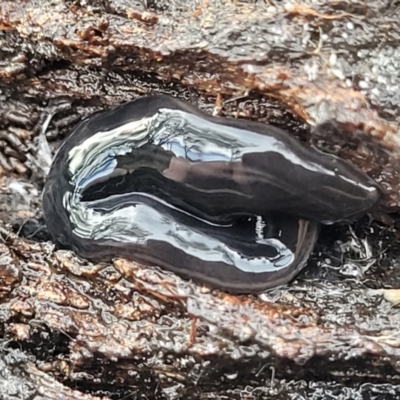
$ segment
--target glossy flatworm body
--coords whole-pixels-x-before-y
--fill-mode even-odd
[[[175,98],[161,95],[141,98],[108,111],[98,113],[83,121],[63,143],[53,161],[45,187],[43,197],[44,217],[53,240],[62,246],[73,250],[80,256],[95,261],[104,261],[121,256],[149,265],[156,265],[180,274],[232,292],[257,292],[288,282],[305,264],[317,239],[319,222],[330,223],[356,218],[375,206],[381,198],[381,191],[372,179],[345,161],[304,146],[284,131],[265,124],[210,116]]]

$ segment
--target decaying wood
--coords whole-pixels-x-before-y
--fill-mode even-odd
[[[275,367],[278,376],[289,376],[294,372],[299,380],[311,372],[319,377],[322,365],[325,374],[337,380],[375,378],[397,382],[399,378],[395,369],[400,358],[399,343],[400,313],[383,299],[384,291],[367,289],[340,282],[333,286],[326,283],[313,289],[308,298],[302,298],[301,293],[307,293],[309,283],[305,282],[288,286],[269,297],[232,296],[202,287],[155,268],[147,268],[122,260],[115,260],[114,264],[94,265],[78,260],[69,252],[56,250],[48,243],[28,243],[2,226],[1,268],[2,322],[5,336],[34,347],[44,340],[47,344],[62,341],[68,350],[58,355],[56,349],[47,349],[46,362],[39,363],[40,367],[52,370],[61,380],[102,387],[107,383],[106,377],[111,377],[117,387],[131,388],[151,396],[157,389],[184,394],[197,392],[195,387],[211,385],[214,379],[233,374],[245,361],[248,374],[253,374],[255,382],[270,375],[270,368],[260,371],[263,365]],[[227,390],[232,382],[220,383],[221,389]],[[46,340],[36,337],[45,333],[50,336]],[[354,364],[351,371],[345,369],[349,363]],[[326,304],[337,309],[326,309]],[[383,323],[386,330],[378,329]]]
[[[47,136],[54,150],[62,138],[86,115],[142,95],[163,92],[194,102],[205,111],[231,117],[256,119],[278,125],[317,146],[351,160],[380,182],[387,192],[385,207],[396,212],[400,204],[399,154],[400,50],[400,7],[391,1],[282,1],[74,0],[0,0],[0,171],[3,176],[0,185],[0,331],[4,337],[0,360],[0,390],[8,399],[207,398],[318,398],[331,396],[377,398],[387,391],[400,394],[400,313],[397,307],[399,276],[397,237],[380,225],[364,221],[352,227],[326,228],[308,269],[294,283],[260,296],[230,296],[180,279],[172,274],[119,260],[103,265],[88,264],[68,252],[54,250],[40,221],[41,159],[36,140],[47,112],[54,114]]]
[[[368,171],[386,187],[388,207],[397,207],[399,203],[398,161],[400,144],[399,137],[399,77],[400,51],[397,44],[400,37],[399,8],[391,1],[316,3],[310,0],[300,3],[292,1],[279,2],[257,1],[246,2],[225,0],[209,2],[182,2],[106,0],[88,3],[84,1],[45,1],[31,0],[3,1],[0,22],[3,34],[0,44],[7,54],[0,75],[17,93],[37,99],[64,95],[84,101],[95,100],[101,105],[112,105],[150,91],[141,81],[147,72],[155,78],[167,82],[174,81],[212,95],[223,94],[228,100],[235,96],[244,96],[251,92],[262,93],[274,99],[300,119],[314,125],[333,119],[347,142],[354,142],[341,153]]]

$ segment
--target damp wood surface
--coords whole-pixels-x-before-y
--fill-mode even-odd
[[[324,398],[329,397],[378,399],[384,393],[387,399],[400,397],[400,338],[399,249],[396,227],[400,188],[399,171],[400,75],[400,5],[392,1],[263,1],[259,0],[139,1],[126,0],[78,1],[0,0],[0,332],[4,339],[0,344],[0,388],[6,399],[175,399],[182,398],[249,399]],[[381,183],[387,195],[382,210],[388,224],[374,222],[367,218],[351,226],[325,227],[310,263],[294,282],[260,296],[232,296],[182,280],[170,273],[121,260],[96,266],[53,247],[43,226],[40,197],[44,177],[38,135],[47,112],[55,113],[46,134],[53,151],[84,116],[146,94],[167,93],[195,104],[208,113],[267,122],[291,132],[305,142],[348,159]]]

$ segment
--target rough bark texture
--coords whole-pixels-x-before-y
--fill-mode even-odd
[[[42,157],[37,138],[46,114],[55,114],[46,134],[54,149],[80,119],[91,113],[149,93],[165,92],[195,103],[209,113],[266,121],[292,132],[303,140],[351,160],[380,182],[386,191],[385,210],[396,211],[400,204],[399,153],[400,94],[400,4],[392,1],[248,1],[106,0],[86,1],[0,0],[0,195],[0,331],[4,337],[0,353],[0,391],[6,399],[43,399],[204,398],[271,399],[340,397],[344,399],[392,399],[400,397],[400,352],[399,273],[397,233],[366,219],[352,226],[324,228],[310,264],[294,283],[259,296],[231,296],[184,281],[174,275],[120,260],[102,266],[79,261],[72,253],[53,249],[41,221],[40,193],[43,180]]]

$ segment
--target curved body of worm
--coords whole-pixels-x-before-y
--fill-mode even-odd
[[[54,159],[44,190],[43,201],[45,221],[54,240],[85,258],[96,261],[124,257],[150,265],[157,265],[180,274],[232,292],[257,292],[290,281],[305,264],[317,239],[319,223],[332,223],[356,218],[375,206],[380,201],[381,191],[373,180],[347,162],[306,147],[282,130],[265,124],[209,116],[177,99],[162,95],[142,98],[105,112],[98,113],[83,121],[65,141]]]

